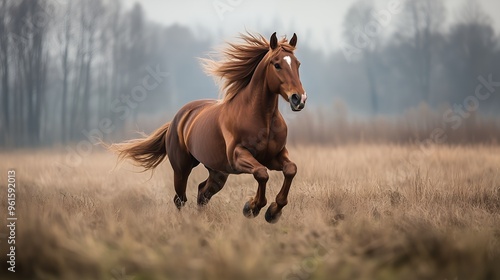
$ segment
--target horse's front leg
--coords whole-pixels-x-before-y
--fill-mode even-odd
[[[281,210],[288,202],[287,198],[292,181],[297,172],[297,167],[295,163],[291,161],[288,157],[288,152],[286,148],[284,148],[271,164],[270,169],[275,170],[282,171],[284,175],[284,181],[281,189],[279,193],[277,194],[275,202],[271,203],[265,214],[265,218],[267,222],[272,223],[276,223],[279,219],[281,215]]]
[[[259,163],[247,149],[241,146],[238,146],[234,149],[233,156],[234,161],[233,166],[236,170],[240,172],[252,174],[258,183],[258,188],[255,197],[250,199],[245,205],[243,209],[243,214],[249,218],[254,217],[258,215],[262,207],[264,207],[267,203],[266,194],[265,196],[266,189],[266,185],[269,178],[266,167]]]

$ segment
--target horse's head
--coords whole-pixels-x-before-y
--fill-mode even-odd
[[[297,37],[295,33],[289,42],[284,41],[278,42],[278,40],[275,33],[273,33],[270,39],[270,56],[269,63],[267,67],[267,76],[268,86],[271,91],[282,96],[285,100],[289,102],[292,110],[295,111],[300,111],[305,107],[305,103],[307,99],[307,95],[303,88],[300,80],[299,71],[300,62],[298,60],[294,55],[293,51],[295,48],[297,41]]]

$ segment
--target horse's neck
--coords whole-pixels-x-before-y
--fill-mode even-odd
[[[261,117],[263,121],[270,122],[271,118],[276,114],[279,113],[278,108],[278,94],[271,92],[268,87],[265,72],[265,68],[263,69],[256,69],[256,70],[250,82],[246,88],[241,92],[243,98],[247,104],[246,108],[252,112],[252,115]]]

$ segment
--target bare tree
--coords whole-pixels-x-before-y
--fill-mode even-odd
[[[2,85],[1,90],[2,112],[2,128],[5,132],[4,135],[4,139],[0,139],[0,141],[8,142],[10,131],[10,125],[9,94],[9,75],[10,71],[9,66],[9,33],[10,31],[8,25],[8,9],[7,0],[3,0],[0,9],[0,62],[2,66],[0,69],[1,73],[1,81]]]
[[[63,77],[62,80],[61,107],[61,115],[60,113],[61,121],[61,140],[63,144],[67,142],[68,128],[67,122],[68,118],[67,110],[68,106],[68,79],[72,70],[70,66],[69,59],[69,55],[70,47],[72,40],[72,16],[73,12],[72,5],[73,1],[68,1],[65,12],[63,16],[63,21],[61,33],[58,34],[58,41],[61,47],[61,68]]]
[[[415,0],[413,1],[406,1],[405,6],[405,13],[403,16],[402,27],[398,33],[399,37],[407,42],[412,51],[411,63],[414,67],[415,89],[428,104],[430,101],[430,78],[432,74],[432,62],[435,44],[435,36],[438,32],[444,21],[445,15],[445,8],[442,0]]]
[[[477,2],[473,1],[468,1],[460,8],[458,15],[458,22],[452,25],[448,37],[445,54],[442,55],[446,58],[444,62],[447,74],[450,81],[450,87],[456,100],[462,100],[467,96],[474,92],[478,82],[477,77],[483,75],[495,72],[498,63],[494,60],[498,40],[495,36],[495,32],[491,24],[491,18],[485,13]],[[490,105],[485,104],[483,107]]]
[[[86,2],[80,2],[78,8],[79,13],[78,16],[79,21],[77,23],[78,27],[74,30],[78,32],[79,39],[76,43],[75,61],[76,67],[76,71],[73,83],[74,83],[73,89],[71,109],[71,130],[72,139],[75,140],[81,137],[81,133],[84,129],[88,129],[88,124],[90,115],[89,111],[91,79],[91,71],[90,71],[93,59],[93,53],[95,30],[94,16],[93,11],[94,7],[92,7],[95,1]]]
[[[377,59],[376,54],[379,42],[381,27],[373,18],[372,13],[374,9],[374,5],[373,1],[359,0],[351,6],[346,15],[344,22],[344,36],[349,43],[357,47],[360,52],[360,56],[359,57],[362,61],[367,81],[370,99],[372,114],[377,114],[379,111],[379,98],[377,88],[377,75],[376,77]],[[370,30],[375,33],[366,34],[369,28],[377,28],[377,30]]]
[[[123,91],[124,91],[126,78],[125,75],[125,64],[123,58],[126,55],[124,50],[127,43],[125,36],[126,30],[126,24],[124,24],[124,20],[122,14],[121,5],[118,0],[114,0],[113,10],[111,11],[110,22],[110,37],[111,45],[110,43],[111,55],[111,78],[110,99],[114,101],[119,100]],[[111,116],[111,118],[116,127],[115,134],[118,133],[123,132],[124,125],[124,121],[120,114],[115,112]],[[112,108],[108,108],[112,111],[117,107],[113,104],[110,104]]]
[[[12,14],[12,30],[15,39],[13,43],[16,50],[17,70],[15,77],[18,94],[18,98],[13,99],[18,120],[16,124],[18,128],[16,135],[16,139],[27,139],[27,144],[35,146],[40,144],[43,126],[43,109],[45,104],[46,76],[47,69],[48,53],[46,47],[46,38],[49,22],[49,16],[50,7],[47,1],[39,0],[24,0],[13,5]],[[23,122],[25,116],[27,121]]]
[[[458,15],[458,24],[462,23],[463,24],[491,25],[492,21],[490,15],[486,14],[478,1],[472,0],[466,0],[463,5],[460,9]]]
[[[100,22],[102,14],[103,8],[101,0],[92,0],[85,2],[86,12],[85,28],[87,33],[86,51],[85,80],[85,84],[83,94],[83,117],[84,121],[83,125],[84,129],[89,129],[89,125],[91,116],[90,111],[90,102],[91,100],[90,91],[92,87],[92,80],[91,73],[92,65],[94,58],[94,54],[96,46],[95,43],[95,38],[99,29]]]
[[[129,14],[130,18],[130,28],[129,26],[130,33],[128,54],[130,67],[128,67],[131,71],[129,80],[128,91],[130,92],[140,78],[142,74],[139,70],[143,68],[146,61],[145,47],[144,43],[145,43],[144,31],[145,27],[144,18],[144,14],[141,4],[136,3],[133,7]],[[134,123],[137,122],[138,114],[139,111],[138,108],[132,113]]]

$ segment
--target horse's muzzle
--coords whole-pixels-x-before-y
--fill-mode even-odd
[[[305,106],[305,103],[307,99],[307,97],[306,93],[302,94],[302,96],[296,93],[295,93],[291,95],[290,102],[289,101],[292,111],[298,111],[302,110]]]

